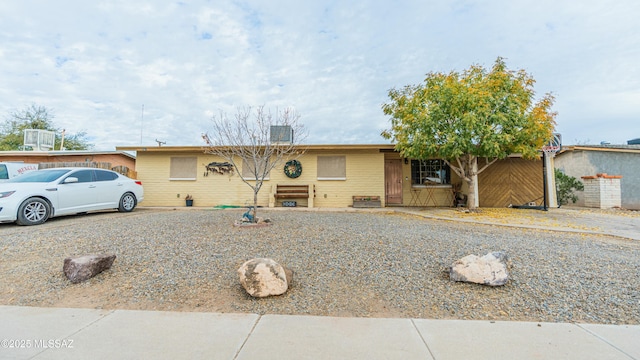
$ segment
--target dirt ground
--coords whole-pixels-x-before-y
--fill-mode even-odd
[[[107,218],[116,222],[127,214],[109,213],[54,219],[33,229],[36,235],[27,251],[14,251],[13,247],[23,247],[24,234],[29,232],[31,228],[0,224],[0,256],[5,264],[0,263],[0,304],[81,308],[96,308],[96,299],[100,299],[99,308],[150,310],[224,312],[253,312],[268,311],[262,306],[271,300],[260,301],[250,298],[237,283],[236,279],[224,280],[221,286],[232,291],[220,291],[205,282],[199,283],[195,280],[181,292],[178,284],[178,290],[162,298],[146,296],[144,288],[134,280],[122,283],[127,271],[147,271],[134,264],[126,264],[119,260],[118,267],[100,274],[98,278],[71,287],[61,271],[61,263],[49,264],[46,260],[49,256],[83,251],[74,244],[62,244],[77,224],[85,225],[95,217],[96,225]],[[448,208],[429,208],[425,209],[402,209],[407,216],[435,217],[445,222],[496,224],[508,226],[520,225],[551,230],[567,230],[592,234],[604,234],[619,231],[621,236],[607,239],[608,243],[628,244],[633,234],[640,236],[640,212],[617,209],[609,210],[597,210],[577,208],[554,209],[548,212],[533,210],[501,209],[483,209],[475,214]],[[416,315],[404,313],[372,292],[362,294],[343,307],[315,314],[340,316],[404,317]],[[162,263],[153,263],[153,273],[143,274],[148,277],[163,276]],[[435,307],[427,316],[444,318],[450,316]],[[144,216],[147,212],[164,211],[141,208],[132,216]],[[498,318],[514,319],[506,307]],[[338,287],[334,289],[328,289],[327,293],[341,293],[350,289]],[[130,235],[124,228],[118,235],[122,242]],[[47,233],[55,233],[58,239],[45,238]],[[117,277],[119,286],[117,290],[111,286]],[[225,268],[239,268],[239,262]],[[43,277],[49,279],[46,284],[39,283]],[[96,234],[101,231],[97,225],[93,228]],[[487,291],[483,296],[498,296]],[[98,237],[92,246],[101,242]],[[330,297],[320,301],[331,302]],[[390,212],[389,209],[372,210]],[[13,236],[21,241],[12,241]],[[149,288],[149,293],[158,290]],[[212,256],[222,255],[215,252]],[[141,263],[148,260],[137,260]]]

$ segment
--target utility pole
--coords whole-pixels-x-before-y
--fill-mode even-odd
[[[144,111],[144,104],[142,104],[141,119],[141,124],[140,141],[140,145],[144,144],[143,143],[143,129]]]
[[[64,144],[65,134],[66,130],[64,129],[63,128],[61,135],[60,149],[61,151],[64,150]]]

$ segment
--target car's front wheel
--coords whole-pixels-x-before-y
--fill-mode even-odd
[[[118,210],[121,212],[130,212],[136,207],[137,201],[135,195],[132,193],[128,192],[128,193],[123,194],[123,196],[121,197]]]
[[[36,225],[44,223],[48,219],[51,214],[51,210],[49,204],[44,200],[40,198],[29,198],[23,202],[20,206],[18,210],[17,219],[16,223],[19,225]]]

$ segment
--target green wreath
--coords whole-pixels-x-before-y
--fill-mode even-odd
[[[302,172],[302,168],[301,163],[297,160],[290,160],[285,164],[284,168],[284,172],[287,177],[292,178],[296,178],[300,176]]]

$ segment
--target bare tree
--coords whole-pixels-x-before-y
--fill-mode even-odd
[[[257,221],[256,211],[258,200],[258,194],[265,180],[269,175],[271,170],[285,161],[302,155],[305,151],[299,145],[306,137],[306,132],[303,125],[299,121],[300,117],[292,108],[287,108],[274,114],[263,106],[254,109],[249,107],[238,108],[233,119],[229,118],[227,114],[221,111],[219,115],[213,117],[213,131],[202,135],[206,145],[205,152],[219,157],[232,164],[242,181],[253,190],[252,222]],[[282,130],[292,129],[291,134]]]

